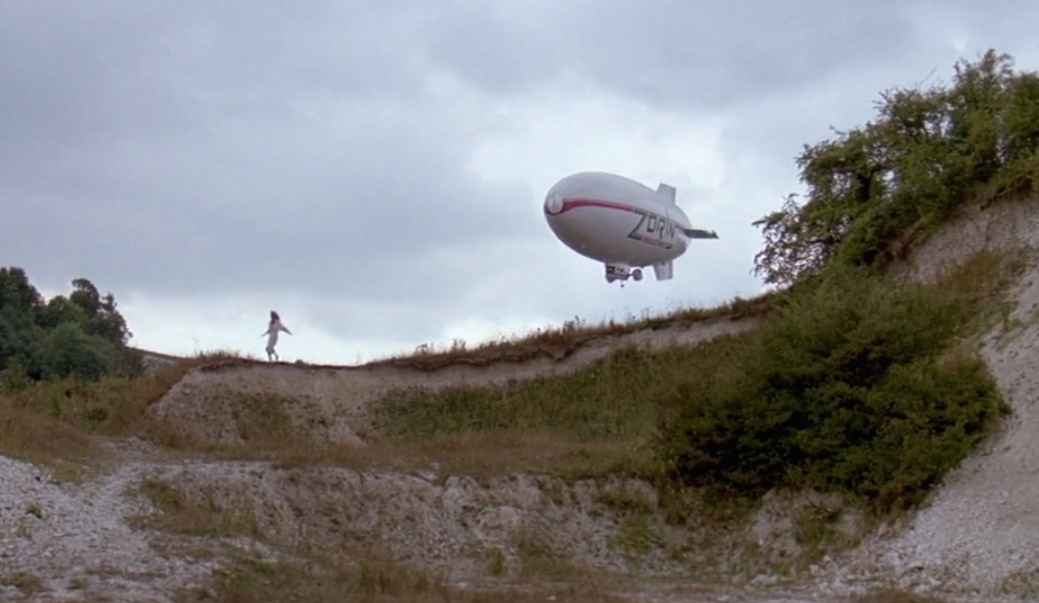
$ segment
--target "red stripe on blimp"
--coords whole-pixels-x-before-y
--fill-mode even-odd
[[[583,207],[595,207],[608,209],[612,209],[629,212],[634,212],[635,208],[628,204],[618,202],[594,199],[586,198],[565,198],[561,208],[555,215],[559,215],[571,210]]]

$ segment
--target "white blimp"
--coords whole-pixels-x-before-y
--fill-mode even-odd
[[[602,172],[581,172],[563,178],[550,189],[545,198],[544,213],[550,229],[569,248],[586,257],[604,263],[606,282],[621,281],[621,287],[627,279],[642,280],[642,268],[652,265],[657,281],[668,280],[673,277],[673,261],[685,253],[691,239],[718,239],[715,231],[693,228],[687,216],[676,202],[676,188],[662,183],[655,190],[623,176]]]

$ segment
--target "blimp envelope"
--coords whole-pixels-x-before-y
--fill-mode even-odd
[[[625,204],[635,201],[651,199],[658,200],[665,199],[671,203],[675,203],[675,188],[667,185],[661,185],[661,190],[656,191],[642,184],[624,177],[603,172],[583,172],[566,177],[558,182],[549,193],[550,201],[561,205],[564,200],[586,200],[607,201]]]

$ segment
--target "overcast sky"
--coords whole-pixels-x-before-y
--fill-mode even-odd
[[[280,338],[282,358],[346,364],[457,337],[477,341],[581,316],[590,321],[720,302],[762,289],[750,270],[763,239],[750,222],[780,206],[785,194],[802,191],[794,159],[803,146],[868,120],[881,90],[950,75],[957,58],[975,58],[990,46],[1014,56],[1020,69],[1039,69],[1039,2],[770,0],[542,0],[114,1],[0,0],[0,265],[22,266],[45,296],[68,291],[71,279],[82,276],[115,295],[140,347],[176,354],[226,347],[262,356],[268,310],[276,309],[295,335]],[[678,187],[678,201],[697,226],[717,230],[720,240],[696,241],[675,266],[675,280],[606,285],[601,265],[570,252],[550,233],[540,209],[546,192],[561,177],[580,170],[610,170],[655,187],[661,181]]]

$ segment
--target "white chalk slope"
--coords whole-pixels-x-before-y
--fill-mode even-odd
[[[1039,264],[1033,259],[1011,292],[1012,309],[1007,320],[984,335],[980,343],[984,357],[1013,413],[1000,433],[948,477],[923,510],[892,528],[884,529],[857,550],[850,562],[836,572],[845,582],[858,575],[860,580],[870,576],[886,581],[893,580],[905,588],[943,592],[972,592],[985,597],[1010,596],[1039,601]],[[926,280],[981,249],[1008,250],[1025,245],[1039,250],[1039,203],[1002,204],[958,218],[913,253],[903,270],[912,278]]]

